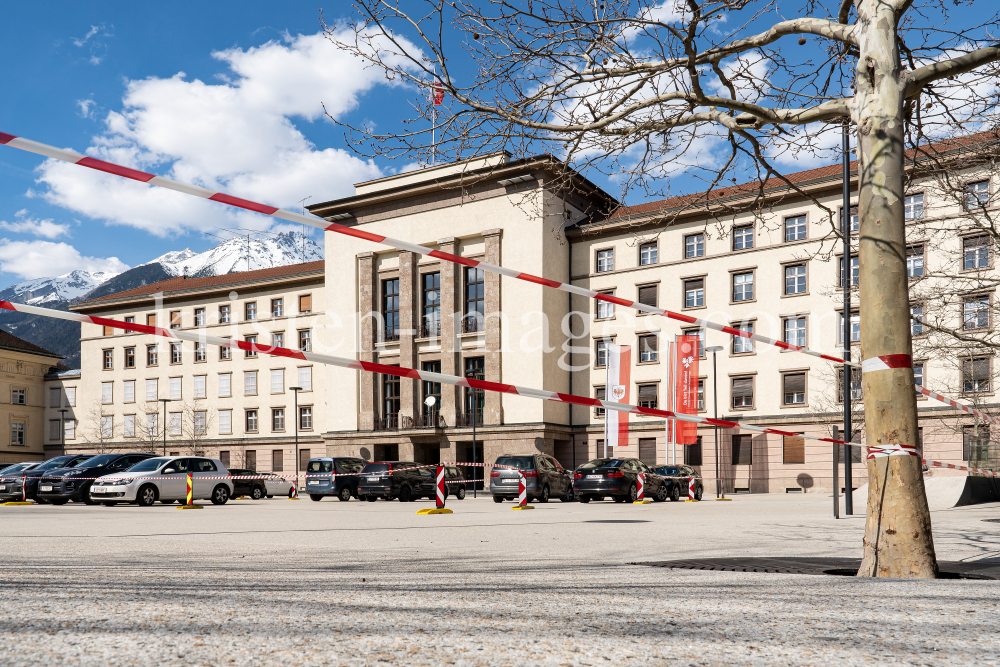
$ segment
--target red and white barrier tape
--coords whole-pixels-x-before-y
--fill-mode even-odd
[[[917,386],[917,392],[946,404],[952,407],[982,418],[994,424],[1000,425],[1000,418],[983,412],[957,402],[938,393],[930,390],[922,386]]]

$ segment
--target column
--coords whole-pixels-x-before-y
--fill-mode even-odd
[[[486,324],[485,328],[484,379],[493,382],[502,382],[501,363],[501,312],[500,275],[490,272],[484,275],[485,285],[485,295],[484,312]],[[502,404],[502,394],[495,392],[486,392],[483,419],[485,424],[498,425],[503,423]],[[492,229],[482,232],[485,242],[485,262],[501,266],[501,229]]]
[[[372,251],[356,255],[359,265],[359,311],[358,315],[359,337],[358,359],[362,361],[375,362],[377,357],[375,353],[377,306],[378,291],[374,267],[375,255]],[[378,396],[377,375],[368,372],[358,371],[360,392],[360,398],[358,426],[360,430],[370,430],[374,428],[375,419],[378,415]]]
[[[460,331],[460,315],[455,315],[461,311],[461,267],[451,262],[442,261],[440,265],[441,287],[441,330],[440,337],[442,374],[462,375],[464,370],[460,368],[460,343],[458,338]],[[456,414],[463,411],[461,400],[461,389],[452,385],[442,385],[442,391],[440,413],[448,426],[456,425]],[[458,242],[453,236],[438,240],[439,249],[443,252],[457,254]]]
[[[417,369],[418,361],[415,340],[418,332],[416,317],[416,298],[417,256],[408,251],[399,251],[400,306],[400,338],[399,343],[401,367]],[[420,415],[419,401],[420,395],[419,380],[401,377],[400,386],[400,427],[404,428],[409,426],[413,418]]]

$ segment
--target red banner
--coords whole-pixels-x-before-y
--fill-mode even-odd
[[[699,354],[699,336],[682,335],[676,337],[676,342],[670,345],[670,360],[671,381],[668,389],[672,400],[669,409],[681,414],[697,415],[698,409]],[[673,442],[680,444],[693,444],[697,442],[697,427],[696,423],[669,420],[668,433],[673,433]]]

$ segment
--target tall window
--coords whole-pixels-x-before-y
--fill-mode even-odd
[[[154,436],[159,432],[158,427],[158,414],[154,413],[146,414],[146,436]]]
[[[656,242],[650,242],[652,243],[647,243],[640,246],[640,266],[656,264],[658,260],[658,247]]]
[[[279,317],[283,316],[283,298],[276,298],[271,300],[271,308],[273,317]]]
[[[206,308],[196,308],[194,318],[196,326],[204,326],[207,324],[206,313]]]
[[[791,436],[783,436],[783,464],[805,464],[805,450],[804,439],[801,435]]]
[[[638,405],[641,407],[653,409],[657,409],[658,388],[658,384],[640,384],[638,387]]]
[[[705,358],[706,338],[706,331],[703,327],[698,329],[682,330],[683,335],[694,336],[698,336],[698,356],[701,358]]]
[[[705,379],[701,377],[698,381],[697,390],[697,410],[700,412],[705,410]]]
[[[614,249],[605,249],[603,250],[598,250],[596,254],[596,272],[605,272],[614,270]]]
[[[272,348],[281,348],[285,347],[284,342],[284,332],[280,333],[272,333]]]
[[[101,382],[101,404],[109,404],[113,403],[113,382]]]
[[[785,276],[785,295],[802,294],[806,293],[807,281],[807,268],[805,264],[786,266],[784,270]]]
[[[195,435],[205,435],[207,431],[207,413],[204,411],[196,411],[193,416],[193,427]]]
[[[170,321],[170,329],[176,329],[181,327],[181,311],[172,311],[169,313]]]
[[[479,424],[483,424],[483,412],[485,400],[485,391],[481,389],[467,389],[465,391],[465,412]],[[464,377],[480,380],[484,379],[484,357],[465,358],[464,371]]]
[[[608,358],[608,342],[604,340],[598,340],[596,343],[596,367],[606,367]]]
[[[232,434],[232,410],[226,410],[219,410],[218,414],[219,428],[219,434]]]
[[[207,348],[206,343],[202,342],[195,342],[195,362],[203,362],[207,360]]]
[[[177,364],[182,363],[182,343],[171,343],[170,346],[171,360],[171,364]]]
[[[135,368],[135,347],[129,347],[124,349],[124,364],[125,368]]]
[[[595,387],[595,400],[602,401],[606,400],[606,389],[603,385],[599,387]],[[595,409],[595,417],[605,417],[605,408],[598,406]]]
[[[272,431],[284,431],[285,427],[285,417],[283,408],[272,408]]]
[[[231,323],[231,305],[221,305],[219,308],[219,319],[220,323]]]
[[[851,375],[851,397],[853,401],[859,401],[863,400],[862,383],[862,378],[861,369],[853,367]],[[838,403],[843,403],[844,376],[843,367],[837,370],[837,399]]]
[[[271,385],[270,389],[271,393],[284,393],[284,369],[271,369]]]
[[[245,320],[257,320],[257,307],[256,302],[245,302]]]
[[[423,315],[421,336],[426,337],[433,337],[440,335],[440,309],[441,305],[440,282],[440,272],[422,274],[422,293]]]
[[[658,286],[654,284],[655,285],[649,285],[638,287],[638,302],[642,304],[657,307]]]
[[[60,407],[61,401],[61,390],[57,387],[50,387],[49,393],[50,391],[49,407],[53,407],[56,408]]]
[[[924,363],[920,362],[921,363],[914,363],[913,366],[914,384],[918,387],[923,387],[924,371]]]
[[[11,398],[12,404],[17,405],[26,405],[26,389],[12,389]],[[112,384],[110,383],[101,383],[104,384]]]
[[[107,370],[113,369],[113,350],[103,350],[103,368]]]
[[[207,384],[205,375],[193,376],[193,398],[207,398]]]
[[[397,426],[400,407],[400,378],[397,376],[385,374],[382,377],[382,404],[383,418],[388,425]]]
[[[734,409],[739,409],[752,408],[754,404],[753,385],[754,381],[752,377],[743,377],[741,378],[733,378],[731,387],[732,403]]]
[[[464,271],[465,291],[465,316],[463,320],[463,332],[473,332],[483,330],[485,306],[485,275],[482,269],[466,267]]]
[[[806,221],[806,216],[801,216],[790,217],[785,219],[785,241],[788,242],[805,239],[807,230]]]
[[[135,401],[135,380],[127,380],[123,382],[123,401],[127,403],[131,403]]]
[[[990,357],[983,356],[962,360],[963,393],[982,393],[989,392],[991,384]]]
[[[981,206],[985,206],[989,204],[990,197],[989,192],[989,181],[985,180],[968,184],[966,188],[965,205],[967,209],[975,211]]]
[[[218,376],[218,389],[219,387],[218,395],[221,397],[228,397],[232,395],[231,380],[231,373],[220,373]]]
[[[917,278],[923,276],[924,270],[924,246],[908,247],[906,260],[907,266],[907,276],[910,278]]]
[[[964,270],[969,270],[989,267],[990,261],[989,236],[982,235],[963,239],[963,253],[964,257],[963,266]]]
[[[963,328],[966,330],[984,329],[989,327],[990,323],[990,297],[987,295],[979,295],[981,296],[967,297],[963,303]]]
[[[298,332],[299,340],[299,349],[303,351],[312,351],[311,340],[311,330],[301,330]]]
[[[171,377],[169,380],[169,398],[172,400],[181,400],[182,396],[182,378],[178,377]]]
[[[158,349],[157,345],[147,345],[147,366],[158,366]]]
[[[860,223],[858,209],[858,205],[852,205],[849,210],[850,212],[850,231],[854,232],[859,230]],[[841,232],[844,228],[843,219],[843,207],[840,208],[841,222]]]
[[[806,343],[806,317],[791,317],[784,320],[784,334],[783,341],[788,344],[799,347],[805,347]]]
[[[258,356],[258,353],[256,349],[249,349],[245,351],[245,358],[254,358]],[[246,342],[252,345],[257,345],[257,335],[250,335],[245,337],[245,342]]]
[[[697,435],[696,443],[689,443],[684,445],[684,464],[691,466],[699,466],[703,465],[702,446],[702,437]]]
[[[312,313],[312,307],[311,294],[307,294],[305,295],[299,295],[299,313]]]
[[[426,381],[422,381],[422,390],[423,396],[422,411],[425,418],[433,418],[433,416],[439,414],[441,407],[441,383]],[[424,372],[441,373],[441,361],[430,361],[428,362],[423,362],[421,367]],[[434,403],[429,407],[426,402],[428,397],[434,398]]]
[[[860,342],[860,316],[856,311],[851,314],[850,328],[851,342],[854,343]],[[838,322],[838,331],[837,336],[838,344],[843,344],[843,334],[844,328],[843,313],[841,313]]]
[[[307,366],[298,368],[298,384],[302,389],[304,391],[312,391],[312,367]]]
[[[182,436],[182,413],[170,413],[168,416],[169,419],[168,424],[168,435],[173,436]]]
[[[741,336],[733,336],[733,354],[739,354],[750,353],[754,351],[754,344],[752,338]],[[750,334],[754,333],[754,322],[745,322],[740,324],[735,328]]]
[[[312,406],[304,406],[299,408],[299,417],[300,423],[299,425],[300,429],[312,429]]]
[[[753,247],[753,225],[745,225],[747,226],[733,227],[733,249],[736,250],[748,249]]]
[[[66,407],[76,407],[76,387],[66,387],[65,389]]]
[[[904,197],[904,220],[922,219],[924,211],[923,193],[919,193]]]
[[[11,422],[11,446],[25,446],[25,422]],[[103,423],[102,425],[102,431],[103,429]]]
[[[156,327],[156,314],[146,314],[146,322],[147,326]]]
[[[850,257],[851,273],[851,286],[855,286],[859,285],[860,269],[859,257],[855,256]],[[839,283],[840,287],[844,287],[844,260],[842,256],[839,260]]]
[[[244,373],[244,395],[257,395],[257,371],[248,371]]]
[[[154,402],[158,400],[158,379],[147,379],[146,381],[145,402]]]
[[[400,321],[400,283],[398,278],[382,280],[382,303],[384,323],[384,340],[389,341],[394,341],[399,339]]]
[[[283,472],[283,466],[284,450],[272,450],[272,472]]]
[[[705,305],[705,300],[704,279],[693,279],[684,282],[684,293],[685,297],[684,304],[686,308],[701,307]]]
[[[923,314],[924,309],[922,305],[910,306],[911,337],[919,336],[924,333]]]
[[[685,236],[685,258],[694,258],[704,256],[705,250],[705,237],[704,233],[699,233]]]
[[[110,326],[104,326],[102,335],[105,336],[113,336],[114,334],[114,327]]]
[[[610,302],[598,300],[596,302],[597,319],[608,319],[614,317],[614,304]],[[609,295],[613,295],[613,291],[605,291],[599,293]]]
[[[639,344],[639,350],[640,362],[654,362],[658,360],[658,335],[648,335],[640,336],[638,340]]]
[[[124,437],[135,437],[135,414],[130,414],[128,415],[124,415],[123,428],[123,433]]]
[[[805,403],[806,387],[806,377],[805,373],[787,373],[782,376],[783,388],[783,405],[801,405]]]
[[[981,462],[986,460],[989,455],[990,436],[988,424],[980,424],[975,426],[967,426],[963,427],[963,461],[973,463],[973,468]]]
[[[258,411],[254,409],[252,410],[246,410],[245,415],[245,432],[258,432]]]
[[[747,272],[733,274],[733,302],[750,301],[754,299],[754,276],[753,272]]]

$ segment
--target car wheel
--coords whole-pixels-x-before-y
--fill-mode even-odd
[[[228,502],[230,493],[228,488],[224,485],[220,484],[213,491],[211,497],[211,502],[216,505],[223,505]]]
[[[495,495],[493,497],[493,501],[498,504],[503,502],[504,500],[505,499],[501,496]]]
[[[590,502],[591,500],[591,496],[587,495],[581,495],[579,498],[579,502],[585,504]]]
[[[699,485],[696,489],[695,494],[695,499],[699,501],[702,499],[703,493],[703,487]]]
[[[378,497],[374,495],[370,495],[365,497],[365,499],[369,502],[376,502]]]
[[[341,488],[341,489],[338,495],[339,501],[347,502],[351,500],[351,491],[349,487],[345,486]]]
[[[629,494],[627,499],[632,502],[636,501],[638,498],[638,494],[637,485],[633,483],[629,490]]]
[[[654,495],[654,500],[658,502],[662,502],[666,501],[668,497],[668,493],[666,485],[661,485],[658,490],[655,496]]]
[[[466,490],[464,486],[460,486],[455,492],[455,496],[457,500],[464,500],[466,496]]]
[[[679,501],[680,495],[678,484],[674,484],[671,489],[670,498],[673,503]]]
[[[310,494],[310,499],[313,501],[318,502],[322,500],[323,496],[319,494]]]
[[[405,485],[401,487],[398,498],[400,502],[410,502],[412,498],[411,494],[411,490],[409,486]]]
[[[251,488],[250,497],[255,500],[259,500],[263,498],[266,494],[264,489],[259,486],[255,486]]]
[[[97,502],[90,497],[91,484],[87,484],[83,489],[82,496],[82,502],[87,505],[95,505]]]
[[[539,503],[548,503],[550,496],[550,490],[547,485],[543,487],[541,497],[540,495],[537,499]]]
[[[574,492],[571,489],[568,493],[560,497],[561,502],[572,502],[576,500]]]
[[[50,500],[49,502],[54,505],[65,505],[68,501],[65,499],[60,499],[58,500]]]
[[[136,504],[142,507],[148,507],[153,505],[157,498],[157,494],[156,487],[150,483],[140,488],[136,496]]]

